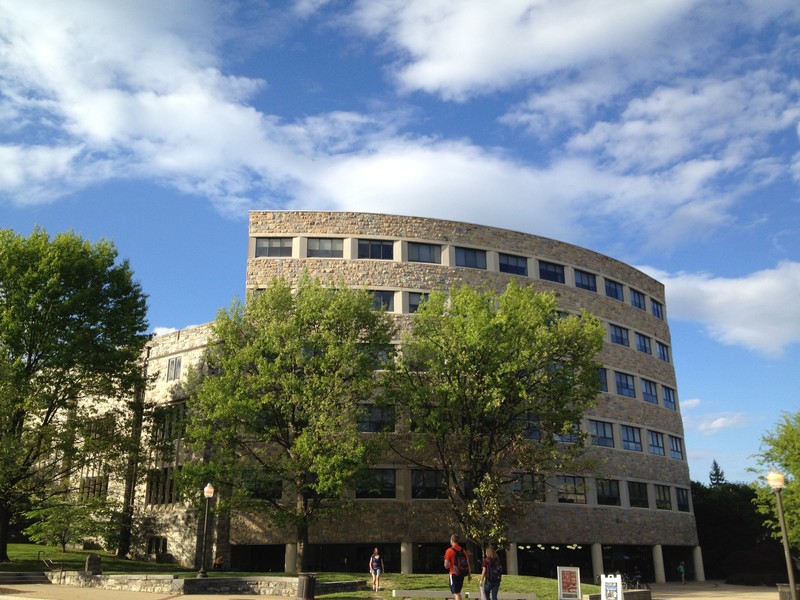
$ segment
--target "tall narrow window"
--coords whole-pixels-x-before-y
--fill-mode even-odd
[[[631,305],[642,310],[646,310],[646,300],[645,295],[637,290],[631,289],[630,292],[631,301]]]
[[[624,289],[623,285],[615,281],[609,279],[605,279],[605,285],[606,295],[611,298],[621,301],[624,301]]]
[[[671,510],[672,508],[671,492],[670,487],[662,485],[655,485],[656,499],[656,508],[662,510]]]
[[[664,445],[663,434],[659,432],[652,431],[648,431],[649,447],[650,453],[656,455],[661,456],[665,456],[665,449]]]
[[[175,380],[180,379],[181,375],[181,357],[175,357],[169,359],[168,363],[167,376],[167,381],[171,381]]]
[[[641,334],[637,332],[635,333],[637,350],[647,354],[651,354],[651,339],[647,336]]]
[[[676,495],[677,505],[678,511],[685,512],[690,512],[689,495],[689,490],[685,488],[676,488]]]
[[[599,446],[614,447],[613,427],[611,423],[600,421],[590,420],[591,435],[592,443]]]
[[[503,253],[499,253],[499,272],[528,276],[527,258]]]
[[[651,299],[651,309],[652,315],[659,319],[664,320],[663,311],[663,305],[659,302],[655,300]]]
[[[670,362],[669,349],[667,345],[657,341],[657,354],[659,359],[666,362]]]
[[[374,305],[376,310],[385,310],[388,312],[394,311],[394,291],[376,290],[371,290],[374,300]]]
[[[683,452],[682,441],[680,438],[670,435],[669,438],[670,450],[670,454],[673,459],[683,460]]]
[[[676,410],[675,393],[674,389],[670,388],[666,386],[662,386],[662,397],[664,406],[669,409]]]
[[[441,262],[441,246],[439,245],[413,242],[408,242],[408,261],[413,262],[431,263],[440,264]]]
[[[600,389],[604,392],[608,392],[608,388],[607,371],[606,369],[601,367],[602,368],[598,368],[598,373],[600,380]]]
[[[556,264],[539,260],[539,273],[540,279],[565,284],[565,271],[563,266]]]
[[[650,380],[642,379],[642,394],[643,400],[654,404],[658,404],[657,391],[657,384]]]
[[[629,503],[631,507],[644,508],[649,508],[649,501],[647,485],[646,483],[633,481],[628,481]]]

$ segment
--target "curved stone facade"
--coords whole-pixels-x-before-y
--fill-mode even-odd
[[[578,564],[595,573],[641,569],[650,580],[663,581],[681,559],[694,566],[694,575],[702,580],[702,564],[690,494],[690,482],[663,285],[630,265],[578,246],[529,234],[460,222],[406,216],[318,211],[254,211],[250,216],[246,285],[249,291],[265,287],[274,276],[295,281],[306,272],[324,282],[338,282],[379,292],[400,321],[409,320],[416,295],[457,285],[506,287],[510,280],[542,290],[554,291],[564,312],[588,311],[603,321],[608,334],[597,360],[603,364],[607,383],[598,404],[580,424],[585,431],[602,433],[590,450],[600,466],[570,482],[578,489],[577,501],[565,502],[563,480],[549,480],[539,501],[529,501],[526,513],[512,524],[512,544],[505,554],[508,573],[540,573],[554,564]],[[320,548],[348,545],[359,550],[380,543],[389,562],[387,570],[418,571],[441,567],[436,547],[444,548],[451,532],[446,518],[447,500],[412,499],[412,473],[407,465],[393,464],[389,458],[379,467],[396,471],[394,498],[356,499],[357,511],[351,516],[318,523],[310,532],[310,542]],[[233,517],[225,534],[233,548],[286,544],[289,549],[293,541],[287,532],[274,529],[257,516]],[[179,350],[169,344],[169,357]]]

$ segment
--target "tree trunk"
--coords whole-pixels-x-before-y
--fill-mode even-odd
[[[0,562],[10,562],[7,550],[8,550],[9,534],[11,514],[7,507],[4,505],[0,505]]]
[[[306,516],[306,500],[301,493],[298,493],[296,499],[296,510],[298,516],[303,515],[297,520],[296,531],[297,553],[297,567],[298,573],[306,571],[308,568],[306,550],[308,543],[308,522]]]

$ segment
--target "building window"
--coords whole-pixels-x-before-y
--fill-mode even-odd
[[[656,498],[656,508],[663,510],[672,510],[671,492],[670,487],[656,484],[655,486]]]
[[[255,258],[264,257],[292,257],[292,238],[256,238]]]
[[[630,289],[631,305],[642,310],[646,310],[646,298],[644,294],[636,290]]]
[[[395,499],[396,495],[396,473],[395,469],[370,469],[368,477],[368,481],[359,484],[356,489],[356,498],[363,499],[374,498]]]
[[[557,479],[557,486],[558,502],[563,503],[586,504],[586,495],[584,478],[579,476],[559,476]]]
[[[447,491],[443,471],[416,469],[412,471],[412,497],[415,499],[447,499]]]
[[[654,404],[658,404],[657,393],[657,384],[654,382],[646,379],[642,379],[643,400]]]
[[[169,359],[168,363],[167,376],[167,381],[173,381],[181,378],[181,357],[175,357]]]
[[[377,290],[370,290],[370,292],[373,296],[375,310],[384,310],[388,312],[394,311],[394,297],[395,293],[393,291]]]
[[[647,336],[641,334],[637,332],[635,333],[636,343],[636,347],[638,351],[648,354],[651,354],[651,339]]]
[[[152,428],[152,443],[156,444],[178,440],[184,438],[186,417],[186,406],[185,402],[181,401],[158,406],[153,409],[152,419],[153,423]]]
[[[483,250],[473,249],[461,247],[455,247],[455,261],[457,266],[481,269],[486,269],[487,265],[486,260],[486,252]]]
[[[670,362],[669,351],[669,347],[661,342],[657,342],[657,355],[659,359],[666,362]]]
[[[409,313],[415,313],[423,302],[427,300],[428,297],[428,293],[418,292],[408,292],[409,306]]]
[[[595,292],[597,291],[596,278],[594,274],[589,273],[576,269],[575,270],[575,284],[577,288]]]
[[[309,238],[307,241],[307,257],[314,257],[331,258],[329,257],[339,258],[343,257],[343,240],[340,238]]]
[[[375,433],[378,432],[391,432],[395,430],[395,424],[396,420],[394,407],[387,407],[377,406],[373,404],[362,405],[362,410],[358,422],[359,430],[363,432]]]
[[[611,298],[621,301],[624,301],[624,290],[623,285],[619,283],[609,279],[605,279],[605,285],[606,295]]]
[[[662,386],[662,397],[664,406],[669,409],[676,410],[675,393],[674,389],[670,388],[666,386]]]
[[[628,329],[612,324],[610,327],[610,338],[613,343],[626,346],[629,346],[629,342]]]
[[[242,489],[246,491],[249,498],[266,501],[278,501],[282,498],[283,492],[283,481],[276,477],[266,474],[259,470],[251,470],[246,473],[241,484]]]
[[[94,499],[102,499],[106,498],[108,491],[109,479],[109,475],[99,475],[101,476],[83,477],[80,481],[78,495],[82,503],[87,503]]]
[[[638,451],[642,451],[641,434],[639,428],[630,426],[623,425],[621,428],[623,447],[625,450]]]
[[[512,490],[518,493],[523,500],[537,502],[546,502],[546,487],[543,475],[534,473],[516,473],[512,485]]]
[[[608,392],[607,369],[600,367],[602,368],[598,368],[598,373],[600,380],[600,390],[604,392]]]
[[[596,479],[597,503],[601,505],[620,506],[621,502],[619,483],[617,480],[603,479]]]
[[[528,262],[527,258],[503,253],[499,253],[499,270],[500,272],[526,276],[528,275]]]
[[[649,447],[650,453],[656,455],[665,456],[665,449],[664,445],[663,434],[659,432],[652,431],[648,431]]]
[[[152,536],[148,537],[147,544],[147,553],[150,554],[162,555],[167,553],[167,538],[162,536]]]
[[[408,261],[413,262],[431,263],[440,264],[441,262],[441,246],[439,245],[412,242],[408,242]]]
[[[615,372],[616,386],[618,395],[634,398],[636,397],[634,376],[628,374],[619,372]]]
[[[663,306],[660,302],[651,299],[651,309],[652,315],[659,319],[664,320],[663,311]]]
[[[590,420],[590,432],[592,435],[592,443],[599,446],[614,447],[613,427],[611,423],[593,420]]]
[[[682,441],[680,438],[670,435],[669,437],[670,453],[671,457],[679,460],[683,460],[683,456]]]
[[[393,254],[394,242],[385,240],[376,240],[358,239],[358,259],[393,260]]]
[[[150,505],[166,505],[175,503],[179,501],[176,486],[176,470],[180,470],[180,467],[164,467],[158,468],[150,469],[147,474],[145,497],[145,504]]]
[[[689,490],[685,488],[676,488],[676,493],[677,507],[678,511],[685,512],[690,512],[689,495]]]
[[[644,482],[628,481],[629,503],[631,507],[644,508],[649,508],[649,502],[647,484],[643,483]]]
[[[529,412],[525,412],[515,420],[516,426],[522,430],[524,439],[529,440],[537,440],[541,439],[540,418]]]
[[[544,261],[539,261],[539,275],[540,279],[565,284],[565,271],[564,266]]]
[[[557,439],[564,443],[577,443],[580,439],[580,427],[578,423],[573,423],[566,432],[564,432],[557,434]]]

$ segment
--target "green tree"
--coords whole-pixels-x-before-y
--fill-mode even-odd
[[[229,508],[264,511],[275,525],[292,527],[296,535],[298,568],[305,569],[309,525],[322,510],[333,509],[341,493],[357,479],[371,455],[358,427],[358,414],[375,390],[377,370],[387,358],[394,324],[386,312],[374,310],[374,298],[369,292],[342,287],[324,288],[319,281],[303,277],[294,291],[286,280],[274,279],[262,293],[249,295],[245,306],[237,302],[217,316],[206,359],[208,368],[215,375],[200,379],[189,400],[187,434],[206,459],[205,465],[184,467],[184,472],[198,484],[205,479],[218,482],[225,491]]]
[[[52,494],[63,495],[76,474],[100,454],[110,460],[122,448],[116,444],[123,420],[112,413],[124,410],[135,386],[142,381],[138,363],[146,340],[146,301],[139,284],[135,282],[127,260],[117,264],[117,252],[112,243],[104,241],[92,244],[72,232],[51,237],[39,228],[26,238],[6,229],[0,231],[0,561],[8,561],[7,546],[11,520],[29,507],[33,499],[44,501]]]
[[[782,500],[790,547],[796,552],[800,551],[800,488],[797,479],[800,474],[800,412],[784,413],[775,428],[762,437],[762,452],[756,456],[760,469],[751,471],[761,476],[761,483],[756,484],[756,502],[760,513],[766,517],[766,523],[777,540],[781,535],[774,492],[766,485],[765,476],[772,467],[784,474],[786,485],[782,492]]]
[[[64,553],[68,545],[106,538],[114,525],[111,516],[113,507],[102,498],[87,500],[71,494],[62,498],[53,498],[25,514],[26,518],[32,522],[24,531],[32,541],[48,545],[58,545]]]
[[[600,383],[595,357],[602,346],[604,331],[600,322],[587,314],[566,316],[559,313],[555,295],[512,284],[501,294],[462,287],[431,294],[415,314],[409,333],[402,338],[402,355],[392,378],[391,399],[410,420],[409,435],[395,437],[394,450],[413,464],[442,474],[452,508],[453,526],[461,528],[468,539],[480,545],[503,540],[516,500],[527,491],[523,478],[530,482],[551,471],[574,469],[585,448],[577,425],[587,409],[595,404]]]
[[[715,459],[712,462],[711,469],[709,475],[710,483],[712,487],[718,486],[726,483],[724,472],[719,465]]]

